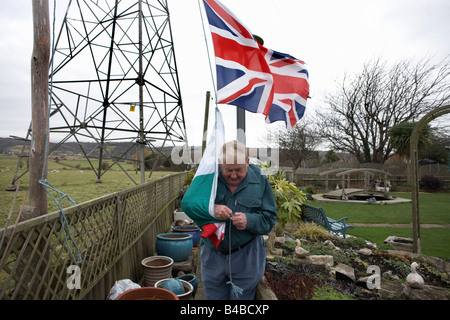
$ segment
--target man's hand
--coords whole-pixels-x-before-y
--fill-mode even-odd
[[[232,210],[226,206],[225,205],[221,205],[215,204],[215,215],[218,220],[226,220],[232,217]]]
[[[239,230],[245,230],[247,225],[247,218],[245,214],[245,213],[240,212],[236,212],[232,219],[233,225]]]

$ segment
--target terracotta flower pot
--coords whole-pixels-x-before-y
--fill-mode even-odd
[[[179,300],[178,296],[172,292],[168,290],[162,288],[150,287],[142,287],[140,288],[132,289],[125,292],[119,295],[115,300]]]

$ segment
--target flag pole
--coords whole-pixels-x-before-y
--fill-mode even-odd
[[[202,154],[203,156],[206,147],[207,137],[207,133],[209,117],[209,113],[210,97],[210,91],[207,91],[206,94],[205,110],[204,125],[203,129],[202,148]]]
[[[246,145],[246,134],[245,121],[246,119],[245,114],[245,110],[239,107],[236,107],[237,127],[237,140],[241,142],[245,145]]]
[[[237,130],[237,140],[241,142],[245,145],[246,145],[246,119],[245,110],[239,107],[236,107]],[[257,35],[253,35],[254,39],[261,45],[263,45],[264,41],[261,37]]]

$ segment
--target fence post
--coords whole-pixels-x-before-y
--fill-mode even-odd
[[[119,247],[120,253],[123,249],[122,232],[121,220],[122,222],[122,196],[117,194],[116,199],[116,212],[115,216],[117,233],[117,239]]]

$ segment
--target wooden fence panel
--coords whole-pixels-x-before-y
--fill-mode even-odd
[[[114,281],[127,278],[139,283],[142,276],[140,261],[144,258],[153,254],[156,235],[167,230],[173,220],[174,204],[187,177],[187,172],[165,176],[159,179],[65,209],[62,216],[59,211],[25,221],[13,226],[0,230],[0,239],[5,233],[5,239],[0,250],[0,299],[5,300],[38,299],[105,299]],[[77,265],[78,253],[82,260]]]

